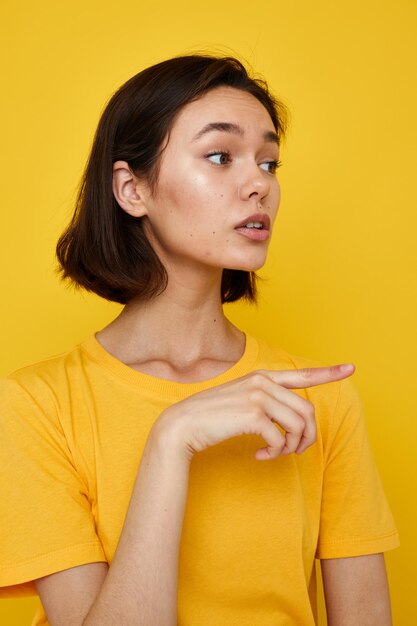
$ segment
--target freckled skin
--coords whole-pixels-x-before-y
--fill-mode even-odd
[[[274,126],[267,111],[259,101],[248,93],[228,87],[218,87],[183,108],[172,127],[168,143],[163,153],[156,193],[153,198],[150,193],[145,197],[147,215],[145,219],[148,236],[160,256],[171,268],[184,262],[216,268],[231,268],[254,271],[265,263],[269,241],[254,242],[238,234],[235,228],[242,220],[260,211],[268,214],[273,224],[280,203],[280,191],[277,176],[259,166],[279,158],[278,147],[275,143],[265,141],[263,136],[266,131],[274,131]],[[244,137],[216,130],[205,134],[197,141],[192,140],[202,128],[212,122],[227,122],[238,124],[244,131]],[[231,152],[231,163],[219,164],[206,157],[217,150]]]

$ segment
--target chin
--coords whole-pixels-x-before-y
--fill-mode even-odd
[[[266,261],[266,257],[261,258],[263,259],[253,260],[247,259],[243,262],[227,265],[227,269],[233,270],[248,271],[246,272],[256,271],[262,268]]]

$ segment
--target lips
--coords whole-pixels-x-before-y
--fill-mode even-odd
[[[256,213],[248,217],[235,227],[235,231],[240,235],[244,236],[248,240],[256,242],[263,242],[269,239],[270,233],[269,231],[270,227],[270,220],[269,216],[263,213]]]
[[[269,231],[270,227],[270,220],[269,216],[264,213],[258,213],[247,217],[240,223],[234,228],[237,229],[246,228],[249,223],[249,228],[253,228],[257,230],[264,230]],[[261,228],[252,225],[255,224],[261,224]]]

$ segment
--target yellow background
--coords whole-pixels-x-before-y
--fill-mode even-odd
[[[411,0],[316,0],[248,2],[142,1],[67,0],[22,2],[4,4],[0,18],[3,95],[0,100],[2,201],[0,220],[1,303],[1,375],[21,365],[65,350],[107,323],[120,309],[95,297],[67,290],[54,275],[54,243],[70,216],[75,191],[101,110],[111,93],[123,82],[148,65],[177,54],[200,50],[232,52],[248,60],[292,110],[292,123],[279,170],[283,198],[258,307],[235,305],[227,307],[232,320],[252,333],[281,344],[288,351],[330,363],[353,361],[358,368],[354,378],[365,406],[373,449],[402,538],[402,548],[387,555],[395,625],[417,624],[415,596],[416,520],[416,323],[417,319],[416,80],[417,4]],[[0,602],[0,623],[9,626],[30,624],[35,598]]]

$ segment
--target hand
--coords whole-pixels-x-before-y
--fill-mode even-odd
[[[316,428],[313,404],[290,390],[310,387],[343,379],[354,373],[355,366],[350,364],[327,367],[277,371],[269,370],[257,370],[243,377],[193,395],[184,400],[170,406],[160,415],[154,426],[155,434],[162,431],[170,433],[169,441],[173,441],[182,447],[189,460],[196,453],[232,437],[244,434],[255,434],[263,437],[267,445],[256,452],[255,457],[259,460],[274,459],[280,455],[295,452],[299,454],[316,441]]]

